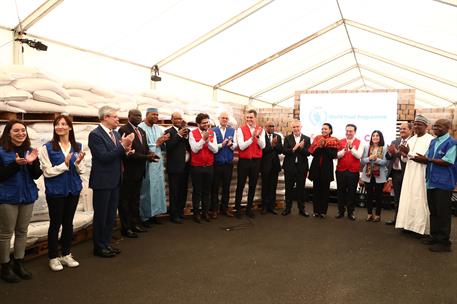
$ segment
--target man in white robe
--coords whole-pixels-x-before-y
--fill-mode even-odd
[[[140,205],[140,216],[144,226],[148,227],[152,224],[161,224],[155,216],[167,212],[165,191],[164,170],[164,166],[161,145],[169,139],[169,134],[164,134],[164,131],[157,125],[158,117],[158,110],[155,108],[148,108],[146,114],[145,120],[137,126],[145,131],[149,150],[159,156],[158,162],[150,162],[146,163],[146,172],[141,186]]]
[[[415,157],[419,154],[424,155],[427,151],[431,141],[435,137],[425,132],[429,123],[427,118],[421,115],[417,115],[414,122],[414,131],[415,135],[409,139],[406,146],[399,147],[402,154],[402,160],[407,161],[403,181],[395,227],[400,228],[420,234],[429,234],[430,228],[430,215],[427,200],[425,174],[426,176],[426,165],[415,161]]]

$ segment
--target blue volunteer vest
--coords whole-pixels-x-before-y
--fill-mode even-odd
[[[217,165],[230,164],[232,163],[233,159],[233,152],[230,147],[226,146],[220,149],[219,149],[218,153],[215,154],[215,162]],[[226,130],[224,138],[219,127],[215,127],[217,128],[212,128],[215,133],[217,141],[218,144],[222,143],[224,139],[234,138],[235,129],[227,127]]]
[[[35,202],[38,197],[38,189],[30,174],[26,165],[19,166],[19,171],[4,181],[0,182],[0,203],[17,204],[30,204]],[[0,158],[5,166],[8,166],[16,161],[16,151],[7,152],[2,148],[0,146]],[[19,153],[21,157],[25,156]]]
[[[69,170],[62,173],[56,176],[44,179],[46,191],[45,192],[47,197],[65,197],[69,195],[77,195],[81,192],[82,188],[82,182],[80,177],[76,170],[75,163],[76,159],[75,152],[72,146],[70,152],[73,154],[70,160],[70,165]],[[49,157],[52,166],[57,166],[61,164],[65,161],[65,157],[61,149],[57,150],[53,150],[51,142],[45,144]],[[81,144],[77,143],[77,144],[81,150]]]
[[[431,188],[435,188],[447,190],[454,190],[457,183],[457,162],[454,160],[454,165],[448,166],[441,166],[429,163],[426,170],[427,175],[428,186]],[[437,159],[442,159],[450,148],[457,145],[457,141],[451,137],[446,140],[437,148],[436,153],[434,153],[437,140],[435,139],[432,140],[428,151],[427,157]]]

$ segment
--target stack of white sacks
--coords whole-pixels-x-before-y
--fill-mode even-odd
[[[109,105],[119,109],[120,118],[126,118],[129,109],[139,109],[145,116],[146,108],[155,107],[159,109],[159,119],[170,119],[171,114],[176,111],[181,112],[186,122],[194,122],[197,114],[201,112],[208,113],[213,123],[217,123],[217,117],[220,112],[225,112],[229,114],[231,124],[236,127],[237,123],[230,106],[180,98],[169,92],[155,90],[151,89],[135,93],[116,92],[103,89],[82,82],[74,81],[63,82],[36,68],[17,65],[0,66],[0,112],[29,113],[64,113],[75,116],[97,117],[100,106]],[[74,231],[87,227],[92,221],[93,212],[92,203],[92,192],[88,187],[88,178],[90,173],[91,155],[87,145],[88,135],[97,125],[93,124],[75,124],[74,129],[77,141],[82,143],[86,154],[84,161],[86,172],[83,176],[83,188],[74,221]],[[28,240],[29,245],[46,238],[49,225],[49,216],[45,198],[43,176],[37,182],[40,191],[39,198],[35,204],[31,223],[29,227]],[[40,147],[52,138],[53,127],[51,123],[35,123],[28,126],[28,131],[33,147]],[[0,135],[3,131],[3,125],[0,125]]]

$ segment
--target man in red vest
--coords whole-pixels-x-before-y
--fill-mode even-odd
[[[201,223],[200,204],[201,202],[201,212],[203,219],[209,222],[210,218],[209,219],[208,211],[213,174],[214,155],[218,150],[217,142],[214,135],[214,132],[210,129],[209,118],[208,114],[204,113],[199,113],[196,117],[196,122],[198,127],[189,133],[189,142],[191,149],[191,174],[193,190],[192,195],[193,212],[194,216],[193,218],[196,223]]]
[[[360,159],[362,156],[364,148],[359,139],[355,138],[355,135],[357,128],[354,124],[348,124],[346,127],[346,138],[340,140],[339,152],[337,154],[338,161],[336,169],[337,190],[338,200],[338,213],[336,218],[340,218],[344,217],[345,210],[347,207],[347,215],[350,220],[355,220],[354,212],[355,204],[355,196],[359,179],[360,163]]]
[[[249,185],[247,206],[246,211],[246,215],[251,218],[254,218],[255,216],[252,210],[254,196],[261,163],[262,153],[262,149],[265,148],[265,131],[256,123],[257,112],[254,110],[249,110],[246,115],[246,124],[237,129],[237,135],[239,158],[237,168],[237,183],[235,203],[236,213],[236,218],[241,218],[241,201],[246,180],[249,176]]]

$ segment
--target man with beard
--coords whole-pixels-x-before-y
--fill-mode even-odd
[[[416,233],[421,235],[428,234],[430,229],[430,216],[427,204],[427,198],[425,178],[426,176],[426,165],[416,161],[417,155],[424,155],[427,151],[433,138],[433,136],[425,132],[429,123],[427,118],[419,114],[415,117],[414,128],[415,135],[408,140],[407,145],[398,147],[404,160],[407,160],[403,181],[395,227]]]
[[[189,142],[191,149],[191,173],[193,189],[192,196],[193,212],[194,216],[193,218],[196,223],[201,223],[201,218],[200,214],[202,214],[204,220],[208,222],[210,221],[208,211],[213,174],[214,155],[219,150],[214,136],[214,132],[210,129],[209,116],[204,113],[199,113],[195,120],[199,128],[194,129],[189,135]],[[200,202],[201,204],[201,212],[200,209]]]
[[[386,222],[386,225],[395,225],[396,221],[396,217],[398,212],[398,208],[404,173],[406,165],[405,158],[403,161],[399,149],[400,146],[405,146],[407,142],[411,135],[412,127],[410,123],[402,123],[400,126],[400,138],[394,140],[388,148],[388,152],[385,159],[390,160],[390,175],[392,178],[394,193],[395,214],[393,220]]]
[[[162,153],[162,144],[170,138],[170,134],[165,134],[159,126],[157,126],[158,118],[158,112],[157,108],[148,108],[146,112],[146,118],[143,122],[139,124],[139,127],[145,131],[149,150],[159,156],[158,162],[150,162],[146,164],[146,173],[141,186],[140,205],[140,216],[145,226],[147,227],[151,224],[162,224],[156,217],[157,215],[166,213],[165,184],[164,177],[164,169]]]

